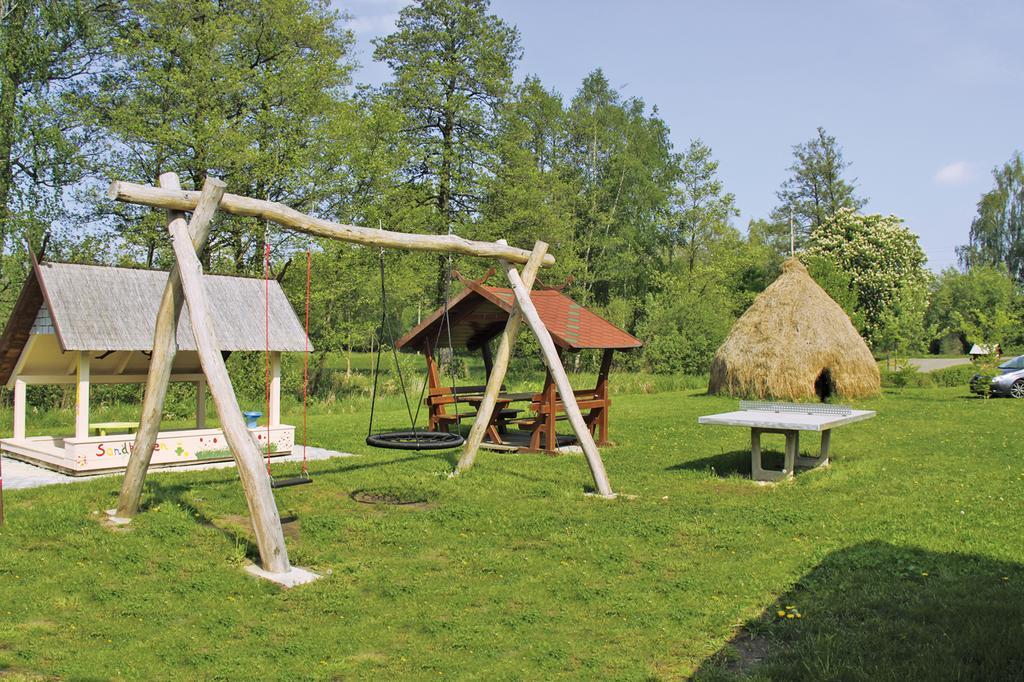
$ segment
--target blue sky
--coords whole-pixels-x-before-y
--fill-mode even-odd
[[[535,74],[569,100],[586,74],[599,66],[619,90],[657,107],[680,151],[696,136],[711,145],[727,189],[735,194],[742,215],[736,225],[744,228],[750,218],[766,217],[776,202],[775,191],[787,175],[793,145],[810,139],[820,124],[838,138],[862,196],[870,198],[865,211],[897,214],[917,233],[935,271],[955,264],[954,246],[964,243],[979,195],[992,186],[990,170],[1024,147],[1024,50],[1020,50],[1024,2],[957,2],[909,0],[693,2],[645,1],[492,0],[492,11],[519,28],[525,54],[516,77]],[[388,78],[388,68],[372,62],[371,38],[390,32],[404,0],[334,0],[334,6],[350,14],[362,66],[356,77],[359,82],[378,83]]]

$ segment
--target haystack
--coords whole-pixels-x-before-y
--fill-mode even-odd
[[[721,393],[749,398],[795,400],[832,397],[855,398],[874,395],[880,392],[880,374],[872,354],[844,311],[812,278],[803,264],[793,257],[784,262],[782,275],[755,299],[752,305],[737,321],[713,359],[708,393]]]

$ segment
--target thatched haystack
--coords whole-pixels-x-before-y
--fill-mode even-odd
[[[755,299],[752,305],[737,321],[713,359],[708,393],[721,393],[750,398],[794,400],[832,397],[855,398],[877,394],[880,390],[880,374],[872,354],[844,311],[812,278],[804,265],[793,257],[783,264],[783,274]]]

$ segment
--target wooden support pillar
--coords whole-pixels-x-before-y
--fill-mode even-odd
[[[279,516],[268,476],[257,441],[246,427],[214,330],[213,319],[203,282],[202,266],[185,225],[174,220],[170,226],[172,241],[180,275],[181,287],[188,305],[191,325],[199,356],[221,424],[225,438],[233,454],[244,491],[264,571],[277,574],[286,573],[291,569]]]
[[[89,434],[89,404],[90,382],[90,354],[86,351],[79,351],[78,356],[76,390],[75,431],[75,438],[86,438]]]
[[[517,305],[510,315],[500,339],[498,348],[493,359],[493,365],[487,381],[485,391],[456,469],[455,474],[468,470],[472,467],[494,412],[496,401],[507,372],[512,350],[524,319]],[[527,292],[532,286],[547,251],[548,243],[537,241],[523,270],[522,283]]]
[[[13,439],[24,439],[26,436],[26,384],[24,380],[16,376],[14,385],[13,424]]]
[[[485,375],[488,380],[493,369],[493,359],[490,347],[488,341],[484,341],[481,345],[481,352],[485,370]]]
[[[196,396],[196,429],[206,429],[206,381],[204,377],[195,382]]]
[[[609,378],[614,349],[605,349],[602,356],[602,361],[595,390],[596,396],[602,403],[601,407],[597,409],[595,431],[598,445],[605,445],[610,443],[608,431],[608,423],[610,402],[609,395]]]
[[[424,351],[427,367],[427,387],[426,391],[428,404],[428,424],[427,429],[431,431],[448,430],[448,423],[440,418],[446,414],[446,406],[438,401],[440,397],[433,394],[434,389],[440,388],[440,379],[438,366],[433,353],[433,348],[428,338],[424,344]]]
[[[557,449],[557,436],[556,432],[557,424],[557,400],[556,387],[552,374],[549,369],[546,374],[545,382],[543,392],[542,405],[546,407],[545,417],[543,450],[549,453],[555,453]],[[559,363],[561,360],[560,353],[558,357]]]
[[[270,427],[275,427],[280,425],[281,404],[281,352],[272,352],[270,355],[271,373],[271,377],[269,389],[269,412],[268,419]]]
[[[514,292],[518,308],[522,313],[524,319],[539,341],[544,361],[556,385],[566,413],[589,465],[595,484],[600,495],[609,498],[614,497],[598,448],[580,410],[567,375],[560,361],[558,351],[550,335],[531,300],[530,295],[517,269],[511,263],[505,263],[505,268]]]
[[[137,513],[147,470],[153,454],[174,359],[177,350],[176,331],[184,299],[178,266],[174,266],[169,274],[158,311],[153,344],[139,424],[114,514],[118,518],[128,518]],[[189,232],[195,253],[201,253],[209,235],[212,219],[226,187],[225,183],[213,178],[207,178],[198,204],[187,228],[183,212],[168,210],[168,229],[178,229]],[[180,190],[179,178],[173,173],[165,173],[158,179],[162,188]]]

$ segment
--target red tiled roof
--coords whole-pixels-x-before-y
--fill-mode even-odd
[[[551,289],[531,290],[531,299],[556,345],[568,350],[595,349],[629,349],[642,347],[641,341],[580,305],[559,291]],[[513,308],[514,294],[510,288],[493,287],[474,282],[448,302],[448,313],[451,324],[452,346],[473,348],[501,333]],[[396,346],[420,349],[427,342],[444,346],[448,344],[447,331],[443,324],[444,308],[440,308],[396,342]]]

